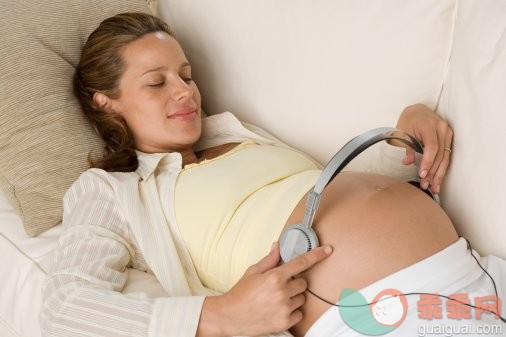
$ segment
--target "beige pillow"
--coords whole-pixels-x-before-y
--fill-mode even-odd
[[[0,185],[3,192],[21,217],[28,235],[35,236],[60,222],[62,211],[62,197],[69,186],[87,166],[86,158],[89,152],[100,153],[103,144],[83,116],[72,93],[71,80],[75,66],[79,60],[81,47],[92,30],[105,18],[120,12],[131,11],[150,12],[145,0],[46,0],[42,1],[10,1],[9,6],[0,11],[1,32],[0,71]]]

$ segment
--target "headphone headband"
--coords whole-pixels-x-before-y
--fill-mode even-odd
[[[399,140],[412,148],[417,152],[423,154],[423,147],[419,140],[404,131],[395,128],[387,127],[380,127],[366,132],[355,137],[345,144],[331,159],[323,170],[315,185],[309,194],[306,203],[306,208],[304,218],[302,223],[305,227],[310,228],[321,198],[321,194],[326,186],[333,180],[335,176],[341,172],[347,164],[359,154],[371,146],[383,140]],[[407,136],[410,140],[394,135],[397,133],[401,133]]]

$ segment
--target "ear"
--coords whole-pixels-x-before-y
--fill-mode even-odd
[[[103,93],[99,92],[95,92],[93,95],[93,102],[96,107],[101,109],[107,112],[111,111],[111,101],[109,97]]]

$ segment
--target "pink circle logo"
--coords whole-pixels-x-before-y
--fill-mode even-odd
[[[385,289],[375,296],[369,307],[373,317],[378,323],[384,326],[395,327],[399,326],[404,320],[406,316],[408,307],[405,295],[397,289]]]

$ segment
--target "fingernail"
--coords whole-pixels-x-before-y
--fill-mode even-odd
[[[437,185],[434,189],[434,191],[432,191],[436,194],[439,194],[440,190],[440,185]]]
[[[422,179],[426,177],[427,173],[428,173],[427,170],[422,170],[419,175],[420,175],[420,176]]]
[[[421,186],[424,190],[428,188],[429,184],[429,183],[428,181],[424,181]]]
[[[324,248],[324,252],[328,255],[332,253],[332,247],[328,245],[325,245]]]

